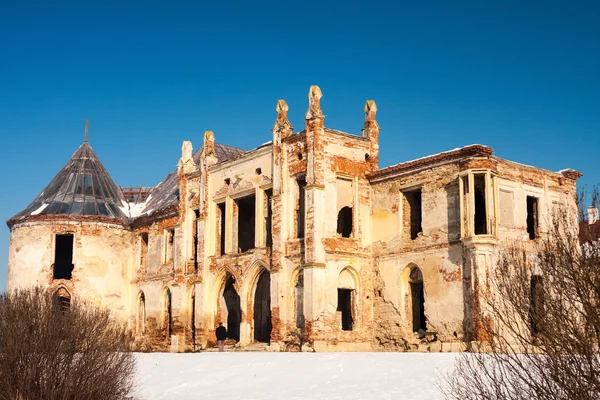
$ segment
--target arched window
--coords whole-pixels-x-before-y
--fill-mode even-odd
[[[352,233],[353,228],[352,211],[351,207],[346,206],[339,210],[337,221],[337,233],[346,238],[350,238]]]
[[[55,302],[57,307],[59,311],[64,312],[62,313],[69,311],[70,307],[71,300],[71,296],[69,292],[63,287],[61,287],[55,292],[54,296]]]
[[[145,306],[145,296],[143,292],[140,292],[139,297],[138,295],[137,314],[137,330],[138,334],[144,334],[145,332],[145,323],[146,319]]]
[[[417,267],[414,267],[410,272],[409,279],[411,298],[412,318],[413,332],[417,332],[420,330],[426,331],[425,303],[424,294],[423,278],[421,270]]]
[[[338,300],[337,311],[341,313],[341,328],[345,331],[350,331],[353,329],[354,321],[354,308],[356,284],[354,277],[350,271],[346,267],[340,274],[338,278]]]

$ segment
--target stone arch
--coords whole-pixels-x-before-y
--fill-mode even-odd
[[[166,286],[161,296],[162,300],[162,327],[168,338],[172,335],[173,324],[172,301],[172,295],[170,289]]]
[[[422,272],[418,265],[411,263],[404,270],[402,274],[402,291],[404,299],[404,307],[406,320],[411,322],[411,328],[412,332],[426,331],[427,327],[427,319],[425,315],[425,299],[424,280]]]
[[[240,327],[243,315],[242,314],[240,291],[240,283],[241,279],[237,273],[231,269],[226,267],[221,270],[214,281],[214,286],[210,298],[215,310],[213,324],[216,326],[220,321],[227,329],[227,338],[232,339],[236,341],[240,341]]]
[[[213,283],[209,298],[210,304],[217,304],[221,295],[226,284],[227,277],[231,276],[235,279],[235,283],[234,287],[239,294],[240,288],[240,283],[242,280],[240,276],[237,272],[232,269],[228,267],[223,267],[217,274],[213,282]]]
[[[245,296],[247,308],[247,315],[252,317],[247,321],[251,323],[252,339],[255,341],[269,343],[272,328],[271,313],[271,296],[270,292],[271,282],[271,274],[266,264],[258,260],[250,268],[242,289]]]
[[[65,312],[70,309],[72,296],[68,289],[64,286],[60,285],[56,290],[53,295],[54,300],[60,311]]]
[[[337,281],[337,293],[338,299],[336,312],[339,313],[340,323],[341,329],[345,331],[351,331],[355,328],[355,324],[358,319],[357,313],[358,307],[357,303],[358,299],[359,280],[358,275],[351,266],[346,266],[340,272]]]
[[[138,335],[144,334],[146,329],[146,319],[145,300],[145,296],[144,291],[140,290],[137,297],[136,306],[136,331]]]

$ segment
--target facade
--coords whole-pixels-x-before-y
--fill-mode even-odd
[[[63,169],[30,206],[7,222],[11,230],[8,290],[40,284],[65,302],[86,299],[114,310],[135,332],[140,349],[186,351],[214,346],[214,329],[223,321],[231,340],[244,346],[254,342],[265,343],[274,351],[350,351],[385,350],[456,351],[465,342],[482,339],[480,329],[488,318],[479,306],[479,298],[503,242],[516,239],[532,246],[546,232],[554,206],[566,206],[576,220],[575,194],[578,171],[551,172],[497,158],[490,147],[473,145],[380,169],[376,103],[367,100],[362,135],[353,135],[324,127],[320,88],[312,86],[304,130],[294,133],[287,116],[288,105],[279,99],[271,141],[250,151],[217,144],[213,132],[206,131],[201,148],[193,152],[191,142],[184,142],[178,168],[154,188],[119,188],[112,180],[86,141]]]

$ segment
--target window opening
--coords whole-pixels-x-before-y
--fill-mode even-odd
[[[167,229],[165,232],[165,253],[164,258],[165,256],[164,262],[165,264],[171,262],[174,264],[174,254],[175,238],[174,229]]]
[[[65,279],[70,280],[72,277],[72,272],[74,268],[73,261],[73,242],[74,238],[72,234],[60,234],[55,236],[55,252],[54,273],[53,275],[54,279]]]
[[[149,235],[148,233],[141,233],[140,236],[140,269],[144,270],[146,267],[147,255],[148,253]]]
[[[195,219],[193,229],[193,252],[194,270],[198,271],[198,220],[200,217],[200,211],[198,210],[194,210]]]
[[[55,301],[57,309],[62,313],[67,313],[70,309],[71,297],[69,293],[63,288],[60,288],[55,294]]]
[[[353,226],[353,215],[351,207],[345,206],[339,211],[337,221],[337,233],[346,238],[350,238],[352,234]]]
[[[417,332],[420,330],[426,331],[426,320],[424,304],[425,303],[424,294],[423,279],[422,274],[419,268],[413,268],[410,273],[410,286],[412,306],[413,332]]]
[[[338,302],[337,311],[341,311],[342,315],[342,330],[347,331],[351,331],[353,326],[352,309],[352,289],[346,289],[338,288]]]
[[[143,292],[140,295],[139,299],[138,310],[138,333],[140,334],[144,334],[145,332],[145,296]]]
[[[422,233],[422,191],[420,187],[419,189],[403,192],[407,205],[408,221],[410,224],[410,230],[411,240],[415,240],[418,236],[419,233]]]
[[[354,199],[355,195],[354,190],[353,180],[344,178],[336,178],[336,191],[337,197],[336,201],[337,213],[337,227],[336,231],[338,235],[347,238],[351,237],[353,232],[353,213]]]
[[[475,222],[474,226],[476,235],[487,234],[486,198],[485,181],[485,175],[481,174],[474,174],[474,189],[475,217]]]
[[[167,288],[165,295],[165,322],[167,335],[169,338],[172,334],[172,327],[173,323],[172,314],[172,302],[171,293],[169,289]]]
[[[270,189],[265,191],[266,212],[265,221],[265,232],[266,238],[265,243],[267,247],[272,247],[273,240],[272,235],[272,190]]]
[[[531,196],[527,196],[527,231],[531,240],[537,239],[538,235],[538,198]]]
[[[255,247],[255,216],[256,206],[255,195],[244,197],[236,200],[236,203],[238,211],[238,248],[239,252],[245,252]]]
[[[225,209],[226,211],[225,202],[218,204],[219,229],[220,235],[220,245],[219,254],[224,256],[225,252],[226,229],[226,214]]]
[[[298,195],[296,211],[297,229],[297,238],[304,238],[305,234],[305,193],[306,181],[304,176],[296,181],[298,189]]]

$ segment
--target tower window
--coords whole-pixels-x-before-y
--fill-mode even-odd
[[[538,236],[538,199],[535,197],[527,196],[527,231],[531,240],[535,240]]]
[[[73,259],[73,240],[74,238],[72,234],[60,234],[55,236],[55,258],[53,275],[54,279],[66,279],[70,280],[72,276],[72,272],[74,267],[72,259]]]

